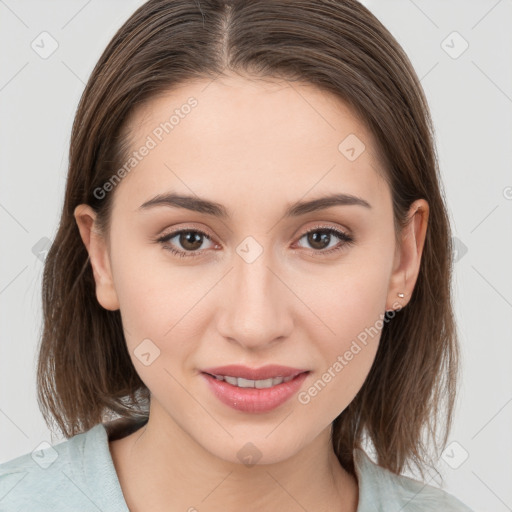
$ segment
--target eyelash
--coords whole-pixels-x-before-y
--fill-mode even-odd
[[[299,240],[310,233],[317,232],[327,233],[335,236],[341,240],[342,244],[327,250],[311,250],[312,252],[317,253],[323,256],[337,252],[349,246],[353,245],[355,241],[353,237],[342,231],[331,227],[319,226],[314,227],[302,234],[299,238]],[[171,239],[182,233],[194,233],[199,234],[211,241],[211,237],[207,234],[199,229],[183,229],[164,235],[155,240],[163,245]],[[173,254],[179,257],[197,257],[201,256],[203,251],[181,251],[170,246],[164,248]]]

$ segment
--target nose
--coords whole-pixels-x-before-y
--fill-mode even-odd
[[[218,331],[224,338],[247,349],[258,350],[266,348],[289,337],[293,329],[293,300],[297,301],[286,282],[286,276],[280,276],[273,263],[264,251],[255,261],[249,263],[237,255],[234,259],[234,268],[230,271],[226,281],[222,287],[222,294],[219,298]]]

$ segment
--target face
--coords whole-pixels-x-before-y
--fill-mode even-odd
[[[331,422],[347,407],[361,387],[375,358],[385,311],[405,305],[407,298],[397,302],[397,293],[413,289],[425,226],[414,222],[415,231],[400,250],[395,244],[391,192],[379,173],[381,169],[373,137],[341,100],[312,86],[231,77],[190,83],[168,92],[136,111],[129,124],[136,162],[118,184],[105,187],[114,196],[109,238],[87,234],[86,215],[95,216],[89,208],[76,217],[91,257],[99,301],[105,309],[120,309],[129,352],[136,370],[151,392],[150,421],[158,422],[162,431],[179,428],[200,446],[221,459],[238,462],[243,451],[257,450],[262,464],[286,459],[330,431]],[[252,369],[278,364],[287,368],[254,375],[239,370],[214,370],[224,365],[238,365]],[[255,384],[241,380],[230,383],[205,375],[209,373],[255,377],[257,389],[238,387]],[[359,199],[321,204],[317,200],[339,194]],[[291,381],[269,387],[268,377],[293,376]],[[169,194],[190,197],[188,201],[164,199]]]

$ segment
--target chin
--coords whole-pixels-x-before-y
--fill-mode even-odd
[[[195,440],[214,456],[226,462],[252,467],[257,464],[274,464],[286,461],[294,456],[308,443],[304,440],[300,441],[291,437],[283,424],[279,426],[273,431],[275,426],[270,429],[265,427],[264,431],[256,433],[254,429],[246,429],[246,433],[235,435],[232,431],[233,437],[226,435],[222,441],[215,439],[212,443],[212,438]]]

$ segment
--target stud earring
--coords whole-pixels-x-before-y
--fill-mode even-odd
[[[397,295],[399,296],[397,297],[404,298],[405,294],[404,296],[404,293],[398,293]]]

